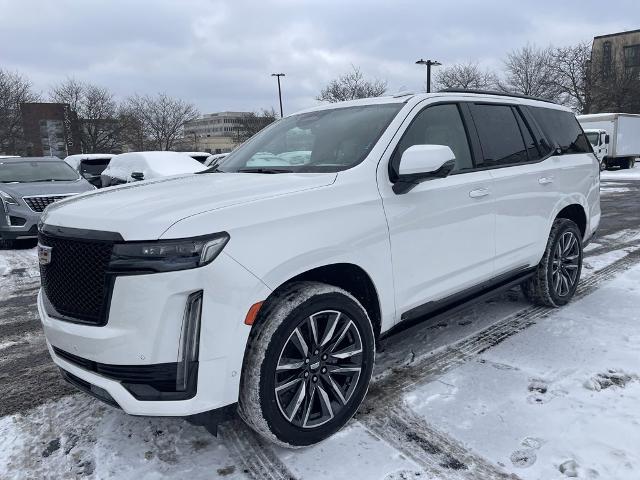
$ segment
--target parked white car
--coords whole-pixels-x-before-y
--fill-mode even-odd
[[[98,188],[102,186],[101,181],[101,175],[108,165],[110,161],[115,155],[111,154],[93,153],[95,154],[76,154],[68,156],[63,160],[75,170],[84,178],[89,182]]]
[[[285,446],[311,445],[335,433],[353,416],[368,390],[378,338],[394,328],[520,284],[527,298],[539,305],[558,307],[570,302],[580,279],[584,246],[593,237],[600,220],[598,163],[574,115],[568,109],[545,101],[512,96],[452,92],[367,99],[320,106],[284,118],[270,125],[229,155],[218,169],[205,173],[136,184],[50,205],[43,218],[39,239],[42,287],[37,303],[51,355],[69,383],[133,415],[182,416],[213,430],[222,410],[237,405],[242,418],[265,438]],[[279,157],[278,167],[259,159]]]
[[[202,164],[185,153],[166,151],[151,151],[149,152],[133,152],[118,155],[112,158],[109,164],[101,174],[101,182],[103,187],[167,176],[192,173],[200,171],[205,168]]]

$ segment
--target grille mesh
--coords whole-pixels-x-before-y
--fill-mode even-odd
[[[36,212],[42,212],[50,204],[56,201],[66,198],[69,195],[58,195],[56,196],[47,196],[27,197],[23,197],[23,199],[27,204],[32,211]]]
[[[40,233],[39,240],[41,244],[51,247],[51,262],[47,265],[40,265],[41,279],[42,286],[48,300],[58,313],[77,320],[94,324],[104,324],[106,320],[109,284],[106,272],[110,260],[113,244],[106,241],[84,241],[51,236]]]

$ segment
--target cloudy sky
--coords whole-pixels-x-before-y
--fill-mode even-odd
[[[498,69],[506,53],[527,43],[565,45],[589,40],[595,35],[640,28],[640,2],[634,0],[597,1],[593,0],[454,0],[358,1],[338,0],[305,1],[299,0],[228,1],[196,0],[0,0],[0,68],[16,70],[30,77],[36,89],[46,95],[51,85],[69,76],[108,87],[121,99],[133,93],[154,93],[162,91],[193,102],[204,113],[223,110],[255,110],[277,106],[277,87],[273,72],[287,73],[282,83],[285,113],[316,104],[315,96],[328,80],[357,64],[367,76],[388,80],[390,92],[423,89],[425,71],[413,63],[420,57],[437,59],[445,64],[474,61],[485,67]]]

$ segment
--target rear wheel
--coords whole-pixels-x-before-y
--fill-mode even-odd
[[[567,304],[575,293],[580,277],[583,257],[582,236],[578,227],[572,220],[560,218],[555,220],[551,230],[546,249],[533,277],[521,285],[525,297],[535,304],[552,307],[558,307]]]
[[[621,161],[621,169],[628,169],[633,168],[634,164],[634,159],[632,158],[626,158]]]
[[[239,413],[246,423],[263,436],[281,445],[297,447],[314,444],[330,436],[344,426],[353,415],[365,396],[371,376],[374,361],[375,343],[372,327],[366,311],[354,297],[340,288],[316,282],[294,282],[278,294],[265,305],[258,325],[254,325],[243,368],[239,406]]]

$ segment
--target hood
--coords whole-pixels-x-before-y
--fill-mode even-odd
[[[49,195],[57,195],[75,193],[80,193],[90,191],[95,191],[94,187],[89,184],[85,179],[79,179],[74,181],[60,181],[44,182],[22,183],[0,183],[0,190],[1,190],[18,199],[26,196]]]
[[[172,224],[187,217],[210,211],[328,185],[335,181],[337,173],[269,174],[231,173],[210,173],[206,174],[170,177],[107,188],[77,197],[64,200],[48,207],[43,218],[44,223],[63,227],[118,232],[127,240],[151,240],[159,238]],[[220,224],[214,230],[224,230],[225,226]]]

